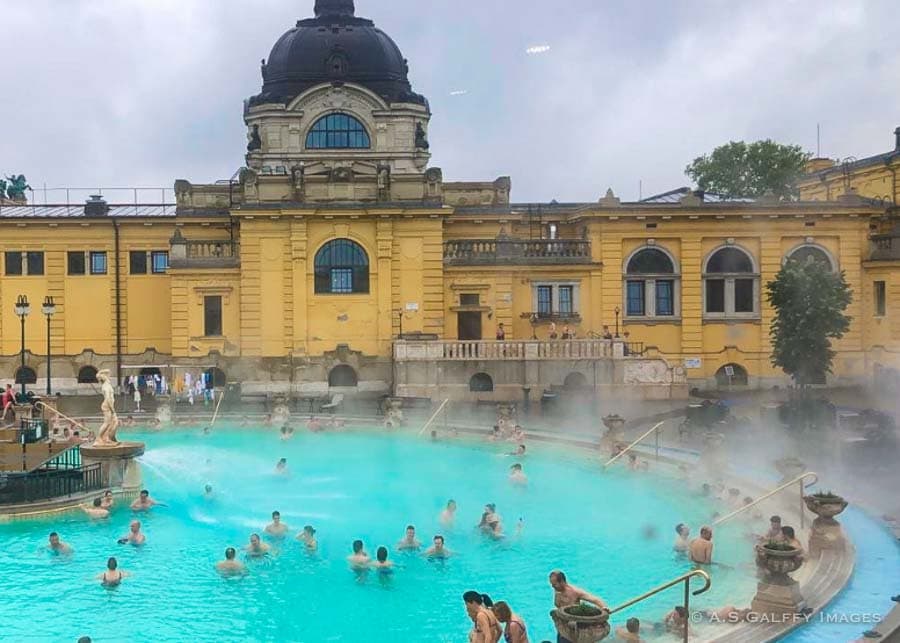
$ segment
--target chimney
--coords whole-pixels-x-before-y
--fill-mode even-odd
[[[109,211],[109,207],[107,203],[101,195],[91,195],[85,204],[84,211],[86,217],[106,217]]]
[[[896,151],[900,151],[900,127],[898,127],[894,130],[895,138],[895,149]]]

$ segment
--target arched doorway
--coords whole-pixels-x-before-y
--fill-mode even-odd
[[[343,364],[333,367],[328,376],[329,387],[336,387],[350,388],[358,386],[358,376],[355,370],[348,365]]]
[[[37,376],[35,370],[28,366],[23,366],[18,368],[15,374],[15,384],[35,384],[37,381]]]
[[[588,384],[587,379],[584,374],[577,372],[572,372],[567,375],[563,385],[565,389],[572,390],[577,390],[587,388]]]
[[[82,384],[94,384],[98,383],[97,377],[98,369],[93,366],[88,365],[80,368],[77,377],[77,383]]]
[[[734,363],[730,363],[719,368],[715,375],[717,386],[721,387],[736,386],[748,386],[748,374],[745,368],[740,365]]]
[[[205,373],[207,380],[212,382],[213,387],[218,388],[224,388],[227,384],[227,378],[225,372],[221,369],[217,367],[213,367],[206,370]]]
[[[492,392],[494,389],[494,384],[491,376],[485,373],[477,373],[470,378],[469,387],[470,392]]]

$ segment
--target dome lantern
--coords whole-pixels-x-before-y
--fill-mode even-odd
[[[314,9],[314,13],[317,18],[328,16],[355,16],[355,8],[353,0],[316,0]]]

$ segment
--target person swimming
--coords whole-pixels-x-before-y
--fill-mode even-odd
[[[118,544],[130,544],[136,547],[143,546],[146,542],[146,537],[141,531],[141,525],[140,521],[132,520],[129,526],[129,533],[117,540]]]
[[[102,507],[102,498],[98,497],[93,500],[92,506],[81,505],[82,510],[92,519],[105,519],[109,517],[109,510]]]
[[[276,465],[275,472],[277,474],[281,474],[283,475],[287,473],[287,462],[286,458],[280,458]]]
[[[449,557],[452,553],[445,546],[445,538],[441,535],[436,535],[433,539],[433,545],[424,552],[425,557],[436,559],[441,559]]]
[[[316,530],[310,525],[305,525],[302,532],[297,535],[296,539],[304,543],[307,550],[309,551],[313,551],[317,550],[317,541],[315,537]]]
[[[485,509],[478,527],[484,534],[496,539],[503,538],[502,529],[502,524],[500,516],[496,512],[496,505],[492,503],[485,505]]]
[[[97,576],[103,586],[109,588],[119,586],[124,577],[128,576],[128,573],[118,569],[117,559],[114,557],[110,557],[107,562],[107,569],[102,573]]]
[[[211,484],[206,484],[204,490],[204,497],[207,501],[208,500],[212,499],[214,495],[213,490],[213,488]]]
[[[225,551],[225,560],[217,562],[215,566],[217,571],[221,574],[227,576],[243,575],[247,573],[246,566],[236,559],[236,551],[234,547],[228,547]]]
[[[281,522],[281,516],[278,510],[272,512],[272,522],[265,527],[265,532],[269,535],[276,538],[283,538],[288,533],[289,529],[287,525]]]
[[[457,504],[455,500],[449,499],[445,508],[439,515],[439,522],[446,527],[452,527],[455,521],[455,516],[457,508]]]
[[[254,533],[250,537],[249,544],[245,547],[245,551],[248,557],[255,558],[261,558],[265,556],[270,552],[270,545],[261,542],[259,535]]]
[[[48,549],[53,553],[67,555],[73,553],[73,548],[69,545],[61,540],[57,532],[50,532],[48,539]]]
[[[164,503],[157,501],[151,497],[148,490],[145,489],[140,492],[139,496],[130,506],[133,511],[147,511],[156,506],[167,507]]]

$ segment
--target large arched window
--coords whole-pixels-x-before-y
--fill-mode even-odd
[[[333,113],[320,118],[312,127],[307,134],[306,143],[306,149],[366,149],[371,147],[370,138],[365,128],[360,121],[349,115],[341,113]]]
[[[837,270],[836,264],[830,253],[821,247],[816,245],[806,244],[793,249],[786,258],[800,262],[813,261],[819,264],[825,269],[833,272]]]
[[[732,246],[726,246],[713,251],[707,259],[704,270],[704,315],[708,318],[730,318],[755,317],[759,312],[758,304],[759,296],[759,277],[752,258],[747,252],[740,248]]]
[[[97,375],[98,371],[96,367],[89,365],[80,368],[77,377],[77,382],[80,383],[93,384],[98,383]]]
[[[494,389],[494,385],[492,377],[485,373],[477,373],[471,377],[469,383],[469,392],[492,392]]]
[[[725,365],[718,369],[715,375],[717,386],[721,388],[733,386],[747,386],[749,381],[747,370],[743,366],[733,363]]]
[[[639,318],[650,317],[673,317],[677,315],[679,281],[674,261],[668,253],[657,247],[648,246],[635,251],[626,262],[625,291],[625,317]]]
[[[315,257],[315,294],[336,294],[369,293],[369,264],[367,256],[363,248],[358,244],[348,239],[335,239],[325,244],[318,252]]]
[[[35,370],[28,366],[20,366],[15,373],[15,384],[35,384],[37,381],[37,376]]]
[[[348,365],[341,364],[334,367],[330,372],[328,377],[329,387],[356,387],[358,384],[358,376],[355,370]]]

